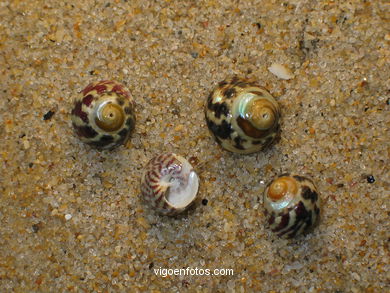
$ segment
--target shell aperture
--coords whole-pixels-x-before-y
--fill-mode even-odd
[[[141,180],[141,189],[144,199],[159,213],[163,215],[175,215],[185,210],[195,199],[199,188],[199,178],[189,162],[184,158],[173,153],[164,153],[153,158],[147,165]]]

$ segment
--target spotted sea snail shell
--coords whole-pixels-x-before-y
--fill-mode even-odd
[[[318,222],[320,211],[320,205],[318,192],[313,182],[308,178],[298,175],[285,173],[274,179],[266,188],[264,194],[264,202],[265,212],[267,219],[267,223],[270,229],[278,235],[285,238],[291,238],[306,232],[310,230]]]
[[[184,158],[173,153],[166,153],[155,156],[146,166],[141,180],[141,192],[143,197],[148,204],[160,214],[165,215],[175,215],[185,210],[194,200],[198,191],[199,183],[198,177],[190,163]]]
[[[82,90],[79,96],[76,100],[71,114],[72,124],[76,133],[82,141],[94,147],[101,149],[111,149],[125,143],[128,139],[135,125],[135,117],[134,108],[135,104],[128,90],[124,85],[114,81],[105,80],[89,84],[86,88]]]
[[[235,76],[235,77],[221,81],[208,98],[205,107],[205,114],[207,125],[217,142],[225,149],[232,152],[244,154],[248,154],[259,151],[270,145],[278,134],[280,130],[279,120],[280,116],[280,108],[278,104],[269,92],[264,88],[250,81]]]

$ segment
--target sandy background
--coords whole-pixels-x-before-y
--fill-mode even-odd
[[[385,292],[390,289],[389,266],[389,106],[389,41],[389,5],[382,1],[118,1],[0,1],[0,156],[1,160],[0,237],[0,292],[154,292],[179,291],[199,292]],[[282,107],[282,139],[267,151],[247,156],[231,154],[221,149],[212,138],[205,124],[203,106],[208,94],[218,82],[234,74],[254,78],[274,95]],[[73,99],[88,83],[104,79],[114,79],[127,85],[137,104],[137,126],[128,145],[111,152],[98,152],[83,144],[74,136],[70,120]],[[264,187],[276,174],[289,171],[312,176],[320,191],[323,204],[321,223],[312,234],[293,240],[278,239],[265,228],[262,201]],[[201,179],[200,190],[194,208],[178,218],[160,217],[146,207],[139,196],[142,168],[152,156],[163,151],[172,151],[192,159]],[[235,276],[155,276],[153,269],[166,268],[233,268]],[[288,81],[280,79],[266,69],[273,63],[283,63],[294,72],[295,78]],[[376,182],[367,182],[370,174]]]

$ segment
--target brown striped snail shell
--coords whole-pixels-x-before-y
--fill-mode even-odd
[[[320,205],[318,192],[313,182],[308,178],[298,175],[285,173],[274,179],[266,188],[264,194],[264,202],[265,212],[267,219],[267,223],[270,229],[278,235],[287,238],[291,238],[306,232],[318,222],[320,211]]]
[[[74,107],[71,113],[72,124],[76,133],[82,141],[94,147],[101,149],[111,149],[125,143],[128,139],[135,125],[135,117],[134,108],[135,104],[127,88],[123,85],[114,81],[105,80],[89,84],[85,89],[81,91],[79,98],[76,99]]]
[[[218,143],[227,150],[235,153],[248,154],[262,150],[271,144],[277,136],[280,130],[280,108],[277,102],[266,89],[250,81],[234,76],[235,77],[221,81],[208,98],[205,107],[205,116],[208,127]]]
[[[164,153],[154,157],[146,166],[141,181],[141,192],[143,197],[150,206],[160,214],[165,215],[175,215],[185,210],[194,200],[198,191],[199,183],[199,179],[192,166],[186,159],[173,153]]]

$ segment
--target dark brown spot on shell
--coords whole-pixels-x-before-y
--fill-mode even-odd
[[[92,127],[88,126],[78,126],[74,124],[73,125],[75,129],[77,134],[82,137],[88,138],[92,138],[96,136],[98,134]]]
[[[232,126],[224,120],[218,125],[216,124],[212,121],[206,118],[206,121],[209,128],[214,135],[215,136],[217,136],[222,139],[226,139],[230,136],[233,131]]]
[[[208,108],[212,111],[213,111],[216,118],[219,119],[221,118],[221,115],[227,116],[229,112],[229,109],[225,102],[221,103],[215,103],[210,105],[212,106]]]
[[[290,176],[290,173],[286,172],[287,173],[283,173],[277,177],[286,177]]]
[[[125,102],[125,100],[121,97],[119,98],[117,98],[117,103],[121,106],[123,106]]]
[[[286,233],[289,238],[293,238],[303,225],[307,226],[303,229],[305,230],[312,225],[312,217],[311,212],[308,212],[305,206],[301,200],[294,208],[295,213],[296,215],[294,224],[288,229],[279,234],[281,236],[285,235]],[[292,213],[292,210],[288,211]]]
[[[78,101],[80,102],[76,102],[75,105],[74,109],[72,110],[72,114],[79,117],[80,119],[86,123],[88,123],[89,122],[88,115],[87,113],[82,111],[82,102]]]
[[[93,141],[89,143],[91,145],[99,148],[100,147],[105,147],[110,144],[114,142],[114,137],[110,135],[104,135],[97,141]]]
[[[92,83],[90,84],[80,92],[84,95],[85,95],[93,89],[95,85]]]
[[[229,83],[225,80],[218,83],[219,88],[220,87],[223,87]]]
[[[233,84],[235,84],[240,80],[238,76],[233,76],[230,83]]]
[[[94,98],[93,95],[88,95],[84,97],[82,101],[82,103],[86,105],[86,106],[90,106],[90,105],[92,102]]]
[[[207,101],[207,108],[212,111],[213,111],[213,107],[212,94],[210,94]]]
[[[118,84],[116,84],[112,89],[112,91],[119,94],[123,94],[124,90],[125,91],[122,85]]]
[[[311,200],[313,202],[317,201],[318,197],[318,195],[316,191],[312,190],[307,186],[303,186],[302,189],[302,196],[304,199]]]
[[[293,178],[300,182],[302,182],[306,180],[306,178],[302,176],[298,175],[294,175],[293,177],[295,177]]]
[[[279,234],[279,236],[287,235],[287,238],[293,238],[305,223],[306,222],[300,221],[296,222],[291,227],[284,231]]]
[[[238,149],[242,150],[246,149],[242,146],[242,143],[246,142],[246,140],[241,138],[242,137],[238,136],[234,138],[235,145],[234,146]]]
[[[213,94],[214,93],[210,93],[207,98],[207,101],[210,102],[212,100]]]
[[[268,224],[271,225],[274,223],[275,219],[275,217],[273,213],[268,219]]]
[[[118,134],[118,135],[122,137],[126,137],[128,135],[129,131],[127,128],[125,128],[121,130]]]
[[[108,87],[104,84],[100,84],[96,85],[93,89],[94,90],[96,90],[98,94],[102,94],[102,93],[106,92],[107,88]]]
[[[294,207],[294,209],[296,213],[296,221],[303,219],[305,219],[308,215],[308,211],[307,211],[305,206],[302,201],[298,201],[300,202]]]
[[[232,98],[236,95],[236,91],[234,87],[230,87],[232,88],[227,88],[224,92],[224,96],[229,99]]]
[[[281,216],[281,220],[279,224],[276,228],[273,229],[274,232],[277,232],[283,229],[288,226],[289,220],[290,220],[290,216],[288,212],[286,213]]]
[[[264,97],[264,93],[260,91],[251,91],[249,92],[260,97]],[[257,87],[259,87],[258,85]]]
[[[130,131],[126,128],[123,129],[117,134],[121,137],[117,140],[117,144],[123,144],[128,140],[130,133]]]
[[[311,220],[312,216],[311,213],[308,213],[308,216],[305,221],[298,221],[287,231],[288,233],[288,238],[292,238],[296,236],[299,230],[304,226],[302,232],[305,233],[311,225]]]
[[[258,145],[265,143],[264,142],[264,140],[255,140],[251,142],[253,143],[251,144]]]
[[[126,125],[130,126],[129,127],[129,129],[131,132],[134,128],[135,124],[135,120],[131,117],[126,120]]]
[[[100,139],[101,143],[102,142],[110,143],[113,142],[114,138],[113,136],[109,135],[103,135]]]
[[[269,147],[272,143],[274,139],[274,137],[275,136],[271,135],[269,136],[263,141],[263,145],[262,150],[263,150]]]
[[[251,85],[246,82],[243,81],[239,82],[238,82],[234,85],[241,88],[245,88],[250,86]]]

